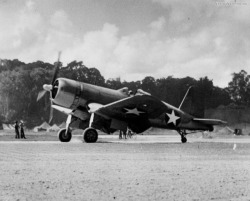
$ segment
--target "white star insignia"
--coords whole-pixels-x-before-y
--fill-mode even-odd
[[[124,109],[128,111],[125,113],[130,114],[134,114],[139,116],[141,113],[146,113],[144,112],[138,111],[138,109],[136,108],[132,109],[128,109],[124,108]]]
[[[165,113],[168,115],[169,119],[167,124],[172,123],[176,126],[176,122],[179,118],[180,120],[180,117],[176,116],[174,111],[173,109],[171,114]]]

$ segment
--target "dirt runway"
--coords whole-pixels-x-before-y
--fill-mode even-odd
[[[50,142],[0,142],[0,200],[123,200],[213,200],[250,200],[250,143],[240,143],[236,146],[232,143],[195,142],[186,144],[176,143],[112,143],[103,141],[93,144],[87,144],[76,140],[70,143]]]

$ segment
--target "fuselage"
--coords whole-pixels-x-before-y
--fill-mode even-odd
[[[88,104],[93,102],[105,105],[116,101],[128,97],[127,91],[126,89],[116,90],[111,89],[80,82],[64,78],[60,78],[55,81],[54,87],[55,88],[55,92],[53,88],[52,95],[52,99],[54,103],[63,107],[69,108],[71,109],[75,109],[80,106],[84,107]]]

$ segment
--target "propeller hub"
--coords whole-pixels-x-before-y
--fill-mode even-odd
[[[44,90],[47,91],[51,91],[53,87],[52,85],[48,84],[44,84],[43,87]]]

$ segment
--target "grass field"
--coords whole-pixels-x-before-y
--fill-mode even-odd
[[[144,201],[155,200],[184,201],[188,200],[197,201],[215,200],[220,201],[250,201],[250,143],[240,143],[235,150],[232,143],[211,143],[199,142],[183,144],[169,141],[174,137],[168,136],[168,143],[141,143],[137,144],[119,143],[102,142],[91,144],[84,143],[75,140],[71,143],[49,142],[0,142],[0,200],[57,200],[94,200]],[[144,138],[155,139],[152,135]],[[41,135],[34,135],[40,139]],[[177,141],[180,136],[176,136]],[[32,134],[27,136],[32,137]]]

